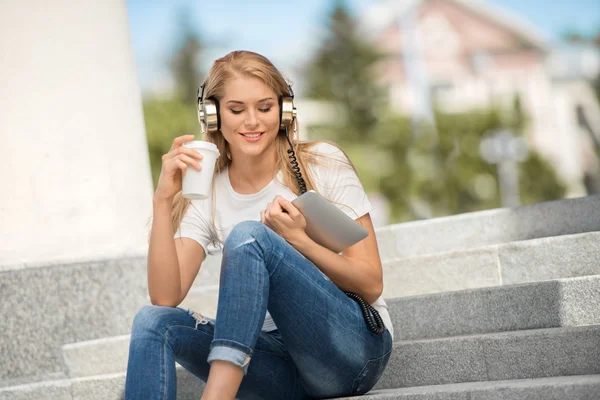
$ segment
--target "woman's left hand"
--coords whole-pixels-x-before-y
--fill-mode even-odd
[[[268,203],[266,210],[261,211],[261,222],[262,222],[289,242],[306,235],[305,231],[306,227],[306,221],[304,217],[296,207],[289,201],[278,195],[271,203]]]

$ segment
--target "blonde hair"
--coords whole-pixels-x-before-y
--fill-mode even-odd
[[[220,101],[224,95],[224,85],[227,80],[239,76],[260,78],[277,96],[290,96],[288,84],[280,72],[265,56],[249,51],[234,51],[216,60],[212,66],[205,81],[204,93],[206,98],[213,97]],[[319,164],[317,154],[309,151],[310,147],[322,141],[300,141],[297,137],[296,129],[290,129],[289,135],[290,141],[295,152],[298,164],[307,189],[318,191],[307,164]],[[214,143],[221,154],[216,161],[212,190],[213,207],[211,229],[211,244],[219,245],[215,224],[215,179],[217,174],[225,170],[231,163],[231,157],[229,145],[220,131],[216,133],[205,133],[204,140]],[[284,184],[297,195],[302,194],[294,171],[290,162],[288,152],[289,146],[285,134],[278,134],[276,141],[276,170],[282,172]],[[191,201],[183,197],[180,191],[174,198],[172,210],[172,222],[174,231],[178,230],[184,215]],[[345,153],[349,165],[357,172]],[[338,147],[335,143],[328,142]],[[296,128],[299,122],[296,120]]]

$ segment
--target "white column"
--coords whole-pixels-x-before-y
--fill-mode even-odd
[[[147,247],[147,223],[151,215],[152,187],[140,92],[135,72],[125,0],[84,1],[66,0],[2,0],[0,4],[0,271],[8,265],[105,258],[144,254]]]

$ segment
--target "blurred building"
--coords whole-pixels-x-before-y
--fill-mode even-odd
[[[389,88],[389,99],[392,107],[403,113],[427,116],[433,104],[443,112],[460,112],[493,106],[512,107],[517,96],[529,121],[526,133],[529,144],[551,162],[568,187],[568,196],[580,196],[595,191],[596,185],[588,184],[598,178],[597,155],[594,138],[600,136],[600,107],[588,79],[600,74],[600,57],[596,48],[551,48],[536,28],[519,17],[488,2],[475,0],[389,0],[374,5],[363,17],[363,28],[372,42],[388,56],[380,65],[379,74],[381,82]]]

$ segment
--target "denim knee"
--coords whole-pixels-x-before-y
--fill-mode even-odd
[[[224,244],[224,252],[236,249],[243,245],[257,241],[262,249],[266,249],[270,246],[270,242],[268,238],[268,229],[262,222],[251,220],[247,220],[236,224],[228,236]]]
[[[174,312],[177,312],[177,309],[171,307],[147,305],[141,308],[134,317],[132,329],[132,334],[142,331],[159,331],[161,334],[169,325],[169,321],[172,317]]]

